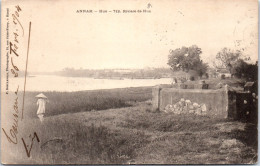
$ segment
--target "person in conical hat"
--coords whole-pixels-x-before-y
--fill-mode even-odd
[[[34,97],[38,98],[37,103],[38,106],[37,115],[42,123],[44,119],[45,109],[46,101],[47,103],[48,99],[43,93],[41,93],[36,96]]]

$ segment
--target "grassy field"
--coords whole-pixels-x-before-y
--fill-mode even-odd
[[[26,104],[26,120],[19,124],[19,135],[29,140],[28,136],[34,132],[38,134],[40,141],[39,143],[35,142],[31,152],[31,157],[27,158],[24,148],[21,142],[14,148],[10,148],[6,153],[11,154],[13,163],[42,164],[252,164],[257,162],[257,130],[256,125],[250,124],[224,119],[213,119],[207,116],[183,115],[179,115],[163,113],[151,113],[151,88],[131,88],[110,90],[90,91],[66,93],[52,92],[44,93],[50,100],[46,109],[48,114],[43,123],[39,121],[36,115],[37,106],[30,106],[29,102],[37,102],[34,98],[37,92],[27,93]],[[6,145],[9,144],[5,139]]]
[[[135,88],[127,88],[108,90],[95,90],[89,91],[67,92],[43,92],[48,97],[49,101],[46,106],[46,112],[45,116],[51,116],[61,114],[70,113],[91,111],[108,109],[112,108],[116,108],[127,107],[131,106],[133,102],[138,102],[147,100],[152,98],[152,91],[151,87],[139,87]],[[25,109],[25,117],[36,117],[37,105],[36,106],[37,99],[34,97],[40,92],[26,92]]]

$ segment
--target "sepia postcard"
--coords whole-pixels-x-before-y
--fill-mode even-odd
[[[258,0],[86,0],[3,0],[1,4],[1,164],[121,164],[254,164],[258,163]]]

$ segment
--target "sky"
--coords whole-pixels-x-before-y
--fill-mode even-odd
[[[160,67],[168,67],[167,63],[169,51],[185,46],[187,47],[196,45],[202,49],[201,59],[211,65],[214,60],[217,53],[224,47],[243,50],[244,55],[250,56],[251,62],[255,62],[258,56],[257,47],[257,29],[258,5],[256,0],[164,0],[160,1],[152,0],[145,0],[141,1],[133,0],[124,0],[120,1],[110,0],[83,1],[83,0],[66,1],[62,0],[43,0],[35,1],[31,0],[9,2],[11,13],[15,4],[19,4],[22,9],[20,16],[21,22],[24,25],[25,33],[28,37],[28,23],[32,21],[28,67],[28,72],[36,72],[47,71],[49,72],[61,70],[67,67],[78,69],[131,68]],[[148,10],[148,4],[151,4],[149,9],[152,13],[77,13],[76,10],[106,10],[110,11],[117,10]],[[27,38],[25,37],[21,42],[21,63],[24,62],[26,55]]]

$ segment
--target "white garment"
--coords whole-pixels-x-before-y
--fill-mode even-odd
[[[41,122],[43,122],[44,118],[44,114],[38,114],[38,116]]]
[[[39,98],[37,102],[37,104],[39,107],[38,106],[37,114],[44,114],[45,112],[46,99],[40,98]]]

